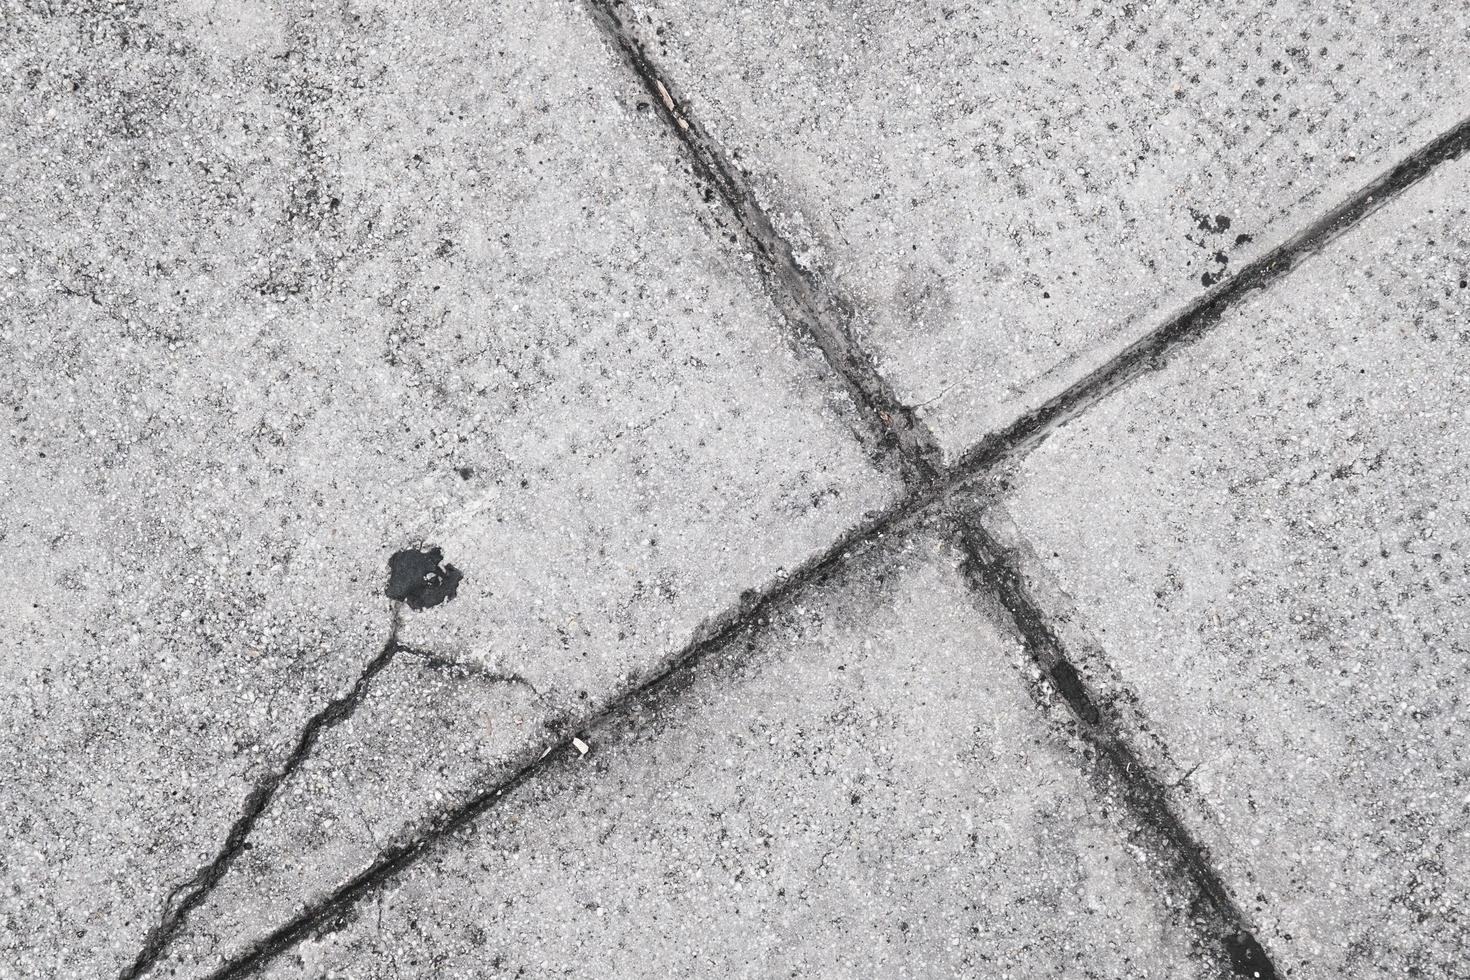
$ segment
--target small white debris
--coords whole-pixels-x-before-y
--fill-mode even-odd
[[[589,750],[589,746],[584,741],[577,737],[573,737],[572,742],[574,746],[578,751],[580,755],[585,756]]]

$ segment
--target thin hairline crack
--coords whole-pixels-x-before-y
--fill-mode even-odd
[[[163,903],[157,922],[149,929],[133,962],[120,973],[120,980],[136,980],[148,974],[167,950],[192,913],[208,899],[247,845],[257,823],[278,796],[281,789],[313,755],[323,736],[352,717],[366,700],[376,680],[400,656],[413,658],[428,668],[462,679],[524,687],[549,711],[548,730],[561,739],[565,734],[554,705],[529,679],[519,673],[501,672],[406,646],[398,641],[405,603],[399,599],[389,600],[390,618],[387,635],[378,651],[362,668],[346,693],[328,702],[306,721],[285,761],[256,782],[246,796],[239,814],[214,857],[170,890]]]

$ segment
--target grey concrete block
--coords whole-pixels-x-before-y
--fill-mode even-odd
[[[870,463],[837,387],[783,330],[748,260],[686,178],[681,152],[579,8],[550,1],[528,7],[347,5],[87,4],[8,6],[0,23],[0,400],[3,404],[0,596],[9,615],[0,686],[7,776],[0,790],[0,976],[93,977],[115,973],[221,845],[250,793],[279,769],[312,712],[350,688],[388,636],[387,560],[403,547],[433,542],[462,573],[455,600],[405,613],[404,638],[488,670],[526,673],[564,717],[584,712],[698,634],[700,624],[819,550],[894,494],[894,481]],[[521,711],[521,692],[508,691],[503,712]]]
[[[1053,611],[1088,683],[1117,703],[1140,731],[1141,751],[1175,787],[1176,802],[1281,967],[1294,977],[1463,977],[1470,940],[1470,850],[1463,830],[1470,815],[1466,690],[1470,641],[1470,497],[1467,492],[1470,379],[1469,163],[1451,163],[1266,291],[1253,295],[1162,371],[1142,378],[1055,433],[1008,476],[1013,488],[987,519],[997,533],[1024,548],[1032,588]]]
[[[1343,6],[1308,2],[1074,4],[1069,2],[774,4],[752,0],[638,0],[621,8],[683,104],[739,169],[807,269],[854,304],[855,327],[904,402],[917,406],[951,456],[1039,404],[1157,325],[1216,280],[1269,249],[1466,113],[1470,18],[1463,6],[1372,0]]]
[[[1178,977],[1215,975],[1195,957],[1186,908],[1152,874],[1147,857],[1127,847],[1122,815],[1090,794],[1081,747],[1066,734],[1065,709],[1034,703],[1021,646],[974,603],[949,547],[920,536],[849,561],[828,582],[783,606],[767,624],[713,653],[667,695],[634,703],[587,736],[589,752],[528,783],[396,878],[275,960],[265,977],[397,978],[523,976]]]

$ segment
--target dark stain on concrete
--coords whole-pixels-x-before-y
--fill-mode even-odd
[[[444,562],[441,548],[431,546],[421,549],[412,548],[401,550],[389,558],[389,579],[384,593],[391,599],[406,602],[411,608],[416,610],[435,606],[454,598],[464,574],[454,566]]]

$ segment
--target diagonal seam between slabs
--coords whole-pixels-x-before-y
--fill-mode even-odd
[[[1013,560],[980,529],[961,522],[957,540],[963,556],[966,582],[974,593],[996,598],[1048,686],[1072,712],[1081,737],[1094,749],[1103,780],[1165,858],[1163,865],[1192,896],[1191,905],[1206,912],[1193,917],[1197,933],[1217,951],[1217,962],[1238,962],[1242,949],[1257,978],[1273,980],[1278,974],[1202,849],[1171,810],[1156,779],[1138,763],[1124,734],[1100,708],[1040,609],[1029,598]],[[797,267],[790,244],[780,239],[750,190],[737,178],[719,148],[659,76],[635,31],[617,15],[618,0],[587,0],[593,16],[663,110],[673,132],[696,161],[696,172],[716,187],[757,248],[767,284],[783,310],[791,310],[859,402],[860,416],[877,430],[878,443],[896,447],[906,483],[911,490],[933,485],[939,476],[937,441],[914,409],[900,404],[876,371],[872,360],[856,343],[847,327],[851,304]],[[1065,408],[1090,404],[1111,388],[1107,382],[1138,358],[1109,361],[1099,377],[1087,379],[1050,413],[1040,412],[1012,438],[1063,417]],[[959,472],[982,473],[986,454],[963,460]],[[1182,320],[1196,326],[1183,335],[1194,335],[1206,321],[1195,312]],[[1259,273],[1249,279],[1249,267],[1238,276],[1242,284],[1266,277]]]

